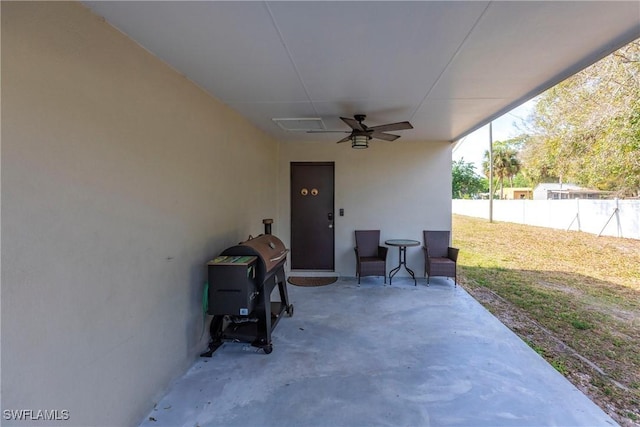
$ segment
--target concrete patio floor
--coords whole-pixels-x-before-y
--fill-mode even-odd
[[[354,278],[341,278],[337,283],[321,287],[288,286],[291,301],[295,307],[294,317],[280,320],[273,334],[273,352],[269,356],[243,343],[226,343],[208,359],[199,359],[183,377],[176,381],[143,421],[140,426],[331,426],[612,426],[616,423],[536,353],[471,297],[465,290],[442,278],[433,278],[429,287],[422,278],[414,288],[413,280],[394,277],[393,286],[383,284],[382,278],[363,278],[360,287]]]

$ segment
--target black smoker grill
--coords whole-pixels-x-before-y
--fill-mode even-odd
[[[289,316],[293,316],[293,306],[289,302],[284,271],[284,266],[288,252],[281,240],[271,234],[271,220],[265,218],[265,234],[247,240],[225,250],[217,257],[207,264],[208,274],[208,314],[213,316],[210,326],[210,337],[209,350],[200,356],[211,357],[212,353],[225,341],[248,342],[253,346],[262,348],[266,354],[272,353],[271,333],[285,310]],[[270,297],[277,284],[281,301],[271,301]]]

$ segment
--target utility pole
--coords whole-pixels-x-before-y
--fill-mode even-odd
[[[493,148],[492,125],[492,121],[489,124],[489,140],[490,144],[489,151],[489,222],[492,223],[493,221],[493,192],[494,194],[493,185]]]

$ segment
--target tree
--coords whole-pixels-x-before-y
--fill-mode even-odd
[[[512,187],[514,178],[521,171],[521,163],[518,157],[518,152],[516,148],[525,139],[521,137],[505,141],[495,141],[493,144],[493,175],[500,187],[500,199],[504,199],[504,180],[507,179]],[[487,149],[484,154],[483,167],[484,174],[489,178],[490,172],[490,153]]]
[[[534,135],[528,140],[522,155],[526,175],[534,182],[571,181],[583,186],[604,190],[616,191],[620,195],[638,195],[640,191],[640,38],[545,92],[538,98],[531,120]]]
[[[471,163],[465,162],[463,158],[458,161],[454,161],[452,165],[452,198],[472,198],[481,192],[486,191],[486,185],[482,177],[478,176],[475,171],[475,166]]]

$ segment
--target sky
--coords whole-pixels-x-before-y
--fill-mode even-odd
[[[470,134],[461,140],[453,149],[453,160],[456,161],[463,158],[466,163],[471,162],[475,164],[475,170],[478,175],[482,175],[482,163],[484,154],[489,148],[489,124]],[[530,100],[493,121],[492,125],[493,141],[502,141],[517,136],[522,133],[522,123],[529,115],[534,105],[535,100]]]

